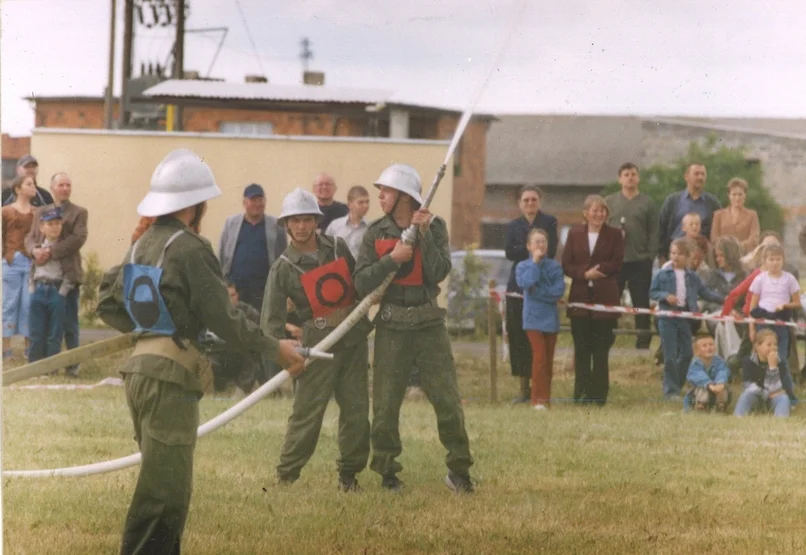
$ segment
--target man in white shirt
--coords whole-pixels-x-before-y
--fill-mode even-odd
[[[369,209],[369,194],[366,188],[357,184],[349,190],[347,198],[349,212],[347,216],[341,217],[334,220],[328,225],[324,234],[343,238],[352,254],[357,259],[361,244],[368,225],[364,217]]]

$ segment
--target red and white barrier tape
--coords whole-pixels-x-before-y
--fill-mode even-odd
[[[723,316],[716,314],[712,314],[697,312],[663,310],[583,303],[567,303],[561,300],[557,304],[566,305],[571,308],[578,308],[601,312],[632,314],[645,314],[663,317],[740,323],[753,323],[761,325],[768,325],[785,326],[806,329],[806,323],[795,322],[747,317]],[[507,292],[505,297],[524,298],[520,293]],[[501,304],[500,294],[491,290],[490,294]]]
[[[716,321],[740,323],[753,323],[763,325],[785,326],[806,329],[806,323],[792,322],[777,320],[746,317],[724,316],[716,314],[712,314],[697,312],[662,310],[616,306],[612,306],[599,304],[577,303],[568,303],[569,308],[578,308],[602,312],[632,314],[648,314],[663,317],[693,319],[697,320]]]

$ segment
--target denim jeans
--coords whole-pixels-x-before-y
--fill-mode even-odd
[[[664,359],[663,392],[665,396],[680,395],[685,382],[689,366],[693,357],[692,342],[692,332],[691,325],[688,319],[661,317],[657,321],[663,349]]]
[[[734,416],[746,416],[755,408],[766,406],[772,409],[774,416],[779,417],[786,417],[790,416],[791,403],[787,395],[782,394],[765,401],[760,390],[756,389],[748,389],[749,383],[744,383],[745,389],[738,399],[734,412]]]
[[[31,347],[29,357],[29,362],[34,362],[38,360],[52,356],[60,352],[62,343],[65,306],[65,299],[58,291],[58,286],[42,284],[37,284],[31,297],[30,312],[30,329]]]
[[[2,264],[3,292],[3,338],[19,335],[29,338],[29,314],[30,296],[28,284],[31,267],[31,260],[19,252],[16,252],[10,265],[4,257]]]

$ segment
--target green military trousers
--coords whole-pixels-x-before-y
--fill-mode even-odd
[[[402,330],[390,329],[378,324],[376,328],[373,369],[373,419],[371,433],[373,455],[370,468],[383,476],[397,474],[404,467],[395,459],[403,452],[399,431],[399,413],[407,388],[412,368],[416,366],[420,371],[421,386],[435,410],[440,441],[447,450],[446,465],[455,474],[466,475],[473,461],[470,451],[449,337],[445,324],[414,330]]]
[[[353,475],[362,471],[366,466],[369,454],[368,343],[364,340],[353,346],[335,351],[333,361],[317,360],[300,375],[297,381],[293,410],[288,422],[288,427],[277,471],[278,480],[293,481],[299,478],[301,470],[314,453],[329,400],[333,394],[340,409],[338,439],[340,455],[337,461],[337,469],[340,474]]]
[[[188,513],[192,489],[192,469],[197,427],[199,423],[198,394],[187,390],[177,384],[156,379],[136,373],[126,373],[125,378],[125,392],[142,458],[135,492],[126,518],[120,553],[124,555],[135,554],[179,554],[182,534]],[[128,366],[146,363],[151,357],[137,357],[129,361]]]

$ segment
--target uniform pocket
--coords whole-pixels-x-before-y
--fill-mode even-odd
[[[199,422],[198,396],[195,392],[186,390],[179,385],[174,383],[145,378],[149,383],[140,392],[149,398],[147,402],[143,404],[143,411],[141,412],[142,432],[162,443],[169,445],[190,445],[195,444],[197,429]]]

